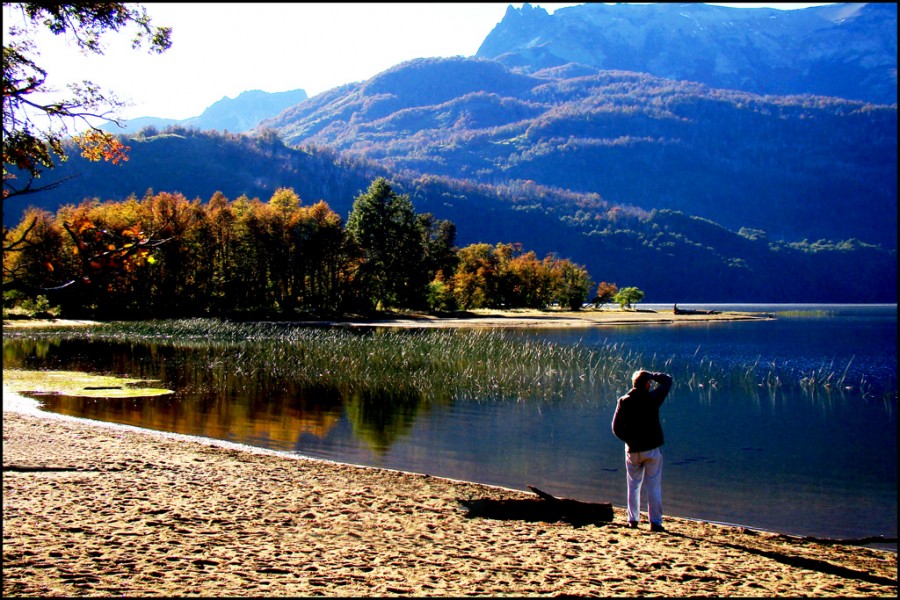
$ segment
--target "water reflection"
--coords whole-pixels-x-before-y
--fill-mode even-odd
[[[61,340],[4,340],[4,367],[9,368],[58,368],[51,365],[65,365],[68,370],[116,373],[140,373],[142,377],[160,379],[176,393],[165,398],[88,398],[69,396],[40,396],[44,409],[57,413],[190,435],[221,439],[286,451],[295,450],[305,434],[324,439],[345,415],[355,438],[365,443],[377,454],[384,454],[396,440],[408,434],[420,409],[428,404],[416,389],[402,388],[392,390],[339,388],[334,386],[303,384],[288,380],[259,376],[262,367],[245,363],[237,370],[208,344],[198,347],[178,350],[156,344],[101,344],[94,342],[66,341],[64,350]]]
[[[123,399],[119,398],[90,398],[66,396],[40,396],[44,409],[56,413],[194,436],[200,436],[286,451],[290,451],[304,433],[324,438],[342,417],[342,400],[334,390],[320,389],[316,390],[299,390],[295,395],[287,391],[280,397],[271,397],[265,402],[241,402],[228,399],[227,395],[217,399],[213,394],[187,399],[182,395],[154,398]]]
[[[410,433],[420,407],[424,404],[423,399],[417,391],[407,389],[388,392],[384,390],[364,390],[352,392],[346,400],[346,412],[349,421],[352,425],[354,434],[357,438],[367,443],[369,447],[379,455],[384,456],[396,441]]]

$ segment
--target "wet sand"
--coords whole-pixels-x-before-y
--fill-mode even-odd
[[[249,448],[35,412],[17,394],[3,390],[3,596],[432,596],[783,596],[897,597],[897,553],[674,518],[666,519],[666,533],[627,529],[622,508],[614,507],[613,522],[577,527],[570,524],[470,518],[458,499],[529,499],[534,494],[415,474],[339,464]]]

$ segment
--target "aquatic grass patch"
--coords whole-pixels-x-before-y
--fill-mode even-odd
[[[662,358],[654,354],[643,360],[638,356],[624,355],[629,363],[636,363],[650,370],[664,371],[672,374],[675,381],[674,389],[685,388],[692,392],[701,392],[711,399],[717,394],[724,394],[731,390],[740,390],[755,397],[762,393],[772,398],[783,392],[797,392],[811,399],[839,397],[858,397],[866,400],[879,399],[895,403],[897,398],[897,382],[896,377],[875,383],[864,373],[851,378],[850,369],[855,357],[851,357],[846,363],[839,363],[834,359],[824,360],[817,366],[806,364],[796,364],[789,360],[763,360],[761,354],[752,362],[741,362],[707,356],[699,346],[692,356],[679,358],[674,356]]]
[[[736,389],[772,395],[780,390],[797,389],[807,395],[828,394],[896,397],[896,380],[882,392],[874,389],[864,376],[858,381],[849,380],[849,365],[826,360],[816,368],[764,361],[759,357],[751,363],[737,363],[705,355],[699,346],[691,357],[644,355],[619,342],[563,344],[500,329],[419,329],[312,326],[267,322],[237,322],[215,319],[172,320],[104,323],[88,327],[9,331],[3,335],[31,340],[81,339],[174,347],[195,351],[220,381],[237,379],[248,387],[261,378],[303,386],[326,386],[348,394],[361,391],[414,393],[428,402],[447,403],[457,399],[479,401],[560,400],[607,404],[626,391],[631,372],[639,368],[670,372],[675,379],[675,389],[714,395]]]
[[[835,311],[820,309],[790,309],[786,310],[779,310],[774,313],[777,317],[791,317],[802,318],[819,317],[817,318],[831,317],[835,315]]]
[[[424,397],[437,403],[462,398],[470,400],[592,398],[609,385],[621,385],[623,370],[638,368],[638,355],[623,356],[614,345],[600,348],[561,344],[510,335],[502,330],[442,329],[417,329],[317,327],[265,322],[237,323],[214,319],[104,323],[87,329],[27,331],[28,340],[38,336],[62,339],[86,339],[168,346],[201,352],[211,368],[229,372],[227,376],[253,381],[257,375],[307,385],[325,385],[348,392],[364,389],[387,390],[414,390]]]

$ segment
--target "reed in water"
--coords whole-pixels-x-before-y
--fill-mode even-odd
[[[256,373],[304,384],[329,385],[341,389],[410,390],[437,401],[461,398],[472,400],[570,399],[583,400],[609,395],[609,390],[621,387],[622,375],[641,367],[672,372],[678,387],[711,395],[737,387],[771,394],[782,388],[796,388],[807,394],[867,393],[866,379],[854,383],[847,380],[848,367],[825,362],[811,373],[762,361],[760,356],[753,364],[722,365],[702,355],[700,347],[690,358],[643,356],[620,343],[564,344],[509,333],[500,329],[353,329],[338,327],[314,327],[264,322],[239,323],[215,319],[174,320],[101,323],[87,328],[48,328],[37,331],[5,332],[5,337],[25,337],[31,339],[89,339],[162,345],[204,352],[211,368],[221,367],[249,380]]]

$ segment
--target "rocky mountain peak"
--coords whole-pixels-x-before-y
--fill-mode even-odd
[[[777,95],[805,94],[834,96],[880,104],[897,103],[897,5],[893,3],[838,4],[795,10],[734,8],[695,3],[608,4],[590,3],[558,10],[552,15],[526,4],[520,9],[509,8],[504,18],[486,38],[475,56],[494,59],[528,73],[574,62],[601,69],[643,72],[666,78],[695,81],[714,87]]]

